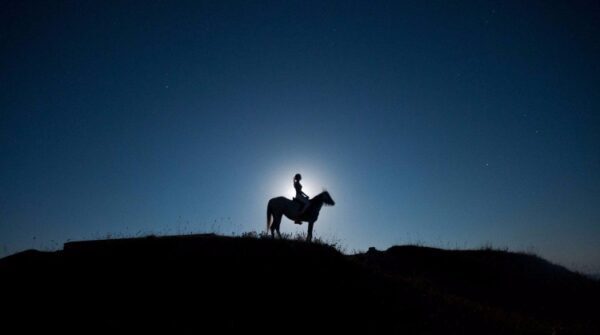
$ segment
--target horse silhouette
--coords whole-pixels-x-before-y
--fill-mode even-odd
[[[281,220],[283,215],[293,221],[303,221],[308,223],[307,241],[310,242],[312,239],[312,232],[314,224],[317,220],[321,209],[323,205],[333,206],[335,203],[328,192],[324,191],[316,196],[309,200],[309,205],[301,216],[298,215],[303,206],[301,203],[282,197],[276,197],[269,200],[267,207],[267,231],[271,230],[271,235],[274,239],[276,231],[279,238],[281,238],[280,229]]]

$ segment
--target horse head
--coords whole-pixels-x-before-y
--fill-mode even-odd
[[[335,201],[332,198],[328,191],[323,191],[319,196],[321,197],[323,204],[330,206],[334,206],[335,205]]]

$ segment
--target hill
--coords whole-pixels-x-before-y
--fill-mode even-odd
[[[453,334],[477,333],[498,334],[598,334],[600,283],[531,255],[491,250],[459,251],[410,246],[396,246],[382,252],[371,248],[367,253],[346,256],[330,246],[296,241],[207,235],[176,236],[73,242],[65,244],[63,250],[52,252],[27,251],[0,259],[0,280],[3,290],[3,327],[14,327],[21,332],[79,333],[112,332],[159,333],[246,332],[319,332]]]

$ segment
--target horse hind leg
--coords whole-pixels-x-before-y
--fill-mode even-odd
[[[274,239],[275,235],[275,223],[274,220],[271,224],[270,228],[271,238]]]
[[[280,216],[274,216],[273,221],[271,225],[271,237],[274,238],[275,236],[275,232],[277,232],[277,236],[280,238],[281,238],[280,229],[280,225],[282,217]]]

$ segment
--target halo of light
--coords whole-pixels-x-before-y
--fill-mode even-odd
[[[275,196],[284,196],[290,199],[294,197],[296,193],[293,184],[293,178],[296,173],[300,173],[302,177],[301,183],[303,187],[303,191],[311,198],[322,192],[326,185],[331,185],[333,181],[328,176],[327,170],[314,164],[298,164],[294,166],[294,164],[287,164],[278,168],[275,172],[268,174],[271,179],[269,182],[270,183],[269,192]]]

